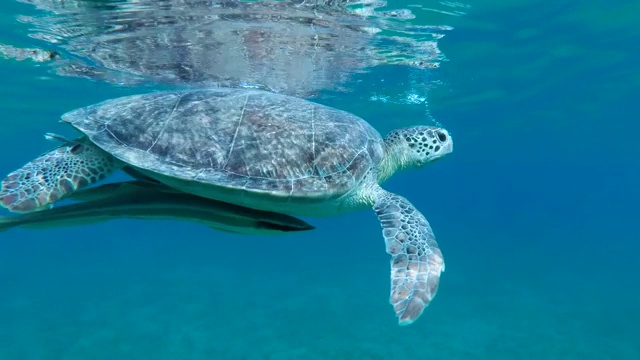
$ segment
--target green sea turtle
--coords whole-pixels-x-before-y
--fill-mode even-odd
[[[423,166],[451,152],[453,148],[451,137],[445,129],[429,126],[418,126],[391,131],[384,139],[364,120],[350,113],[298,98],[259,90],[217,88],[170,92],[158,92],[112,99],[64,114],[61,119],[81,132],[83,136],[34,160],[7,176],[0,192],[0,204],[13,211],[27,212],[44,208],[82,187],[99,181],[123,166],[183,192],[255,209],[302,216],[328,216],[372,207],[381,222],[387,251],[391,256],[391,300],[400,324],[409,324],[416,320],[435,295],[444,261],[431,227],[423,215],[405,198],[385,190],[379,185],[399,169]]]

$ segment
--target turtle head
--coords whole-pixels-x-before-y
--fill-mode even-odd
[[[412,127],[394,130],[387,135],[384,140],[386,149],[386,158],[380,176],[381,181],[385,180],[396,171],[405,168],[418,168],[430,163],[444,156],[453,151],[453,142],[451,137],[447,131],[443,128],[432,126],[416,126]]]

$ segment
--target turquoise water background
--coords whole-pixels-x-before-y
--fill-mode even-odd
[[[121,220],[97,225],[41,231],[16,229],[0,234],[0,359],[581,359],[640,359],[639,181],[637,99],[640,91],[638,1],[484,1],[469,1],[464,17],[429,13],[423,21],[453,26],[438,43],[447,60],[428,74],[434,85],[428,100],[428,112],[453,134],[455,152],[423,170],[397,174],[385,187],[410,199],[431,222],[447,263],[436,298],[416,324],[399,328],[389,302],[389,261],[374,212],[362,212],[329,219],[307,219],[318,227],[315,231],[272,238],[229,235],[188,223]],[[0,61],[0,173],[6,174],[51,147],[42,137],[43,132],[73,133],[56,121],[63,112],[109,98],[146,91],[150,88],[125,88],[82,79],[55,76],[46,66],[27,61]],[[403,72],[390,66],[366,75],[358,92],[317,100],[357,114],[385,133],[394,128],[427,121],[425,104],[401,104],[370,101],[371,86]],[[15,14],[27,13],[29,6],[6,0],[0,6],[1,41],[26,46],[39,44],[25,36],[27,27],[15,21]],[[393,86],[382,91],[393,95]]]

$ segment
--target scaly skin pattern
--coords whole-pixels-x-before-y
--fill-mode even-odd
[[[380,188],[376,192],[376,200],[373,208],[381,223],[387,252],[392,256],[391,265],[391,287],[390,302],[393,306],[401,325],[407,325],[413,323],[422,313],[436,294],[441,273],[444,269],[444,260],[430,225],[423,215],[404,197],[390,193]]]
[[[55,149],[43,155],[28,163],[21,168],[11,173],[2,181],[0,193],[0,205],[14,212],[30,212],[45,209],[74,191],[103,179],[117,169],[117,161],[112,157],[91,144],[69,143]]]

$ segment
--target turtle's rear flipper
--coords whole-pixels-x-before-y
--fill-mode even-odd
[[[0,192],[0,205],[14,212],[29,212],[48,208],[55,202],[83,187],[101,180],[116,170],[117,162],[112,156],[104,152],[84,139],[79,139],[66,143],[28,163],[21,168],[9,174],[2,182]]]

